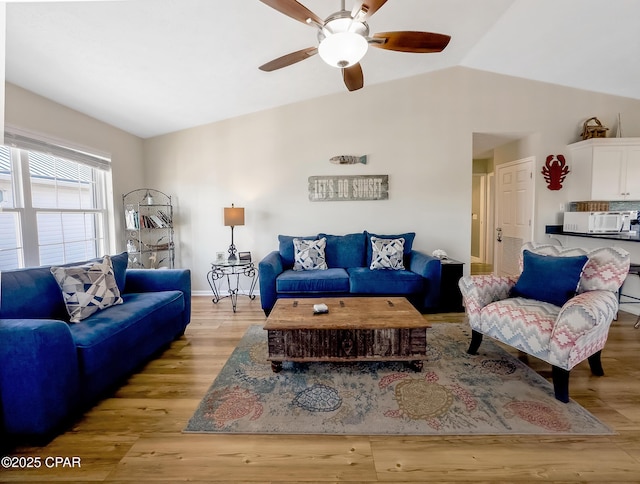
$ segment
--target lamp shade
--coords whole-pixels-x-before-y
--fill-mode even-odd
[[[233,203],[231,207],[224,207],[224,226],[240,226],[244,225],[244,208],[238,208],[233,206]]]

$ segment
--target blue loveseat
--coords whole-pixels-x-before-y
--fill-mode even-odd
[[[438,306],[440,295],[441,263],[439,259],[425,254],[412,248],[415,237],[413,232],[394,235],[380,235],[366,232],[344,235],[333,235],[321,233],[313,236],[298,237],[279,235],[279,250],[271,252],[258,265],[261,305],[267,316],[279,298],[369,296],[403,295],[419,310],[423,312],[435,311]],[[400,238],[404,239],[403,254],[404,269],[370,269],[373,254],[372,245],[372,237],[389,240]],[[326,239],[325,254],[327,269],[303,270],[293,270],[295,257],[294,238],[309,240]]]
[[[98,311],[77,323],[71,323],[60,288],[48,266],[22,269],[2,272],[0,291],[0,438],[46,440],[62,429],[83,411],[113,390],[153,356],[183,334],[190,320],[191,306],[191,283],[189,270],[157,270],[127,269],[127,253],[111,256],[113,271],[123,302]]]

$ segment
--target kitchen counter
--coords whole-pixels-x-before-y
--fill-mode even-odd
[[[578,237],[582,237],[592,239],[601,239],[632,242],[640,242],[640,235],[638,232],[630,233],[614,233],[592,234],[565,232],[564,233],[562,225],[547,225],[545,228],[545,234],[552,235],[560,235]]]

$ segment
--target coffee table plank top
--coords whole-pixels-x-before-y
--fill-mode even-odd
[[[430,327],[425,317],[410,304],[405,297],[349,297],[347,298],[316,298],[278,299],[264,326],[265,330],[322,329],[347,329],[426,328]],[[313,305],[325,303],[329,309],[329,314],[313,314]]]

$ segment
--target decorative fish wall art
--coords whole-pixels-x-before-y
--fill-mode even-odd
[[[329,161],[334,164],[337,164],[341,165],[346,164],[359,164],[357,163],[366,164],[367,162],[367,155],[358,156],[346,155],[333,156]]]

